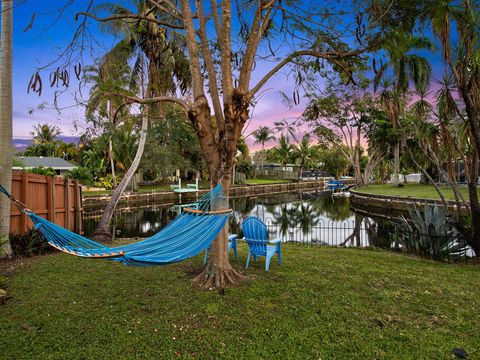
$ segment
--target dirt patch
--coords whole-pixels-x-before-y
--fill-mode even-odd
[[[8,259],[0,259],[0,275],[7,277],[12,276],[16,270],[23,267],[28,265],[33,262],[37,259],[41,257],[47,256],[51,256],[53,254],[47,254],[43,255],[39,255],[28,257],[15,257]]]

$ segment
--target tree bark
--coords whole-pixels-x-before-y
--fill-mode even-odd
[[[470,211],[472,219],[472,234],[469,242],[477,257],[480,256],[480,208],[478,195],[477,188],[478,183],[479,161],[478,156],[475,151],[472,162],[471,167],[471,175],[468,180],[468,185],[470,204]]]
[[[211,128],[207,127],[202,133],[198,132],[200,144],[204,157],[207,162],[210,178],[210,184],[212,188],[221,182],[226,200],[225,206],[228,206],[228,199],[232,178],[233,167],[235,159],[236,149],[236,141],[240,135],[239,124],[242,120],[229,118],[225,115],[226,129],[223,140],[221,144],[217,144]],[[228,254],[228,223],[210,246],[209,258],[207,265],[203,271],[192,280],[196,284],[203,288],[210,288],[214,287],[221,290],[230,284],[233,284],[245,277],[232,267],[229,261]],[[195,124],[203,124],[205,119],[210,118],[210,109],[206,100],[201,98],[199,102],[189,114],[191,121]],[[233,111],[225,111],[225,114],[233,113]]]
[[[394,146],[394,182],[395,186],[399,186],[399,182],[400,164],[400,141],[397,140]]]
[[[113,154],[113,148],[111,136],[109,136],[109,145],[108,154],[110,161],[113,188],[115,189],[117,186],[117,182],[116,178],[114,161]],[[109,120],[112,128],[113,128],[114,122],[115,111],[114,111],[111,100],[110,100],[108,105],[109,109]]]
[[[1,52],[0,75],[0,174],[0,183],[7,191],[11,192],[12,174],[12,92],[12,63],[13,1],[3,0],[1,3]],[[12,252],[9,240],[9,235],[10,213],[11,205],[9,201],[2,197],[0,204],[0,257],[11,256]]]
[[[117,183],[116,178],[114,161],[113,156],[113,147],[111,137],[109,137],[109,145],[108,154],[110,161],[111,170],[112,178],[112,184],[114,189],[117,187]]]
[[[145,114],[142,115],[142,122],[138,147],[134,158],[127,172],[112,195],[107,205],[97,228],[94,232],[92,236],[94,240],[106,243],[112,241],[112,235],[110,229],[110,223],[117,205],[122,195],[135,173],[140,163],[144,149],[146,140],[148,125],[148,116]]]

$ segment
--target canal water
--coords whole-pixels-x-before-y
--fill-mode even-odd
[[[328,192],[310,193],[300,192],[230,199],[230,205],[234,211],[234,215],[230,219],[230,233],[237,233],[241,237],[241,221],[248,216],[256,216],[263,220],[268,226],[270,239],[281,238],[283,242],[292,241],[313,244],[357,246],[369,246],[368,237],[363,226],[361,228],[355,227],[355,214],[350,210],[348,197],[333,196]],[[150,236],[157,232],[171,221],[178,213],[178,208],[174,206],[161,206],[154,204],[149,204],[145,206],[118,210],[114,215],[113,226],[116,237],[123,238],[141,238]],[[84,227],[85,235],[90,236],[100,220],[101,212],[97,211],[89,212],[84,213]],[[353,241],[346,241],[356,229],[358,237]]]
[[[237,198],[229,200],[234,213],[230,220],[229,232],[242,237],[241,223],[247,216],[255,216],[261,219],[267,224],[270,240],[280,239],[284,242],[293,242],[308,245],[342,246],[349,247],[372,247],[407,252],[442,261],[471,261],[475,255],[458,233],[446,228],[432,232],[430,226],[428,235],[412,230],[413,226],[406,226],[400,222],[395,222],[382,218],[369,217],[352,212],[348,197],[336,196],[324,191],[318,193],[304,192],[285,193],[265,196]],[[144,238],[153,235],[169,223],[180,212],[177,206],[162,206],[152,203],[117,210],[113,219],[113,231],[116,238]],[[101,212],[96,211],[84,213],[84,227],[85,235],[91,235],[100,220]]]

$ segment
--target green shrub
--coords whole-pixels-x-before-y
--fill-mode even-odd
[[[27,233],[19,234],[15,233],[10,235],[10,242],[12,250],[14,256],[30,256],[44,254],[52,251],[53,249],[44,239],[37,230],[31,229],[26,232]]]
[[[93,185],[94,181],[94,176],[92,172],[89,168],[85,167],[77,167],[77,168],[70,170],[68,176],[79,180],[81,184],[89,186]]]
[[[94,182],[94,185],[95,187],[106,188],[104,189],[109,190],[113,189],[113,178],[111,174],[107,174],[106,176],[102,177],[100,177],[98,181]],[[118,183],[118,179],[117,177],[117,181]]]
[[[46,168],[42,167],[36,167],[38,168],[26,169],[25,170],[25,171],[30,172],[36,174],[50,176],[56,175],[56,173],[54,169],[50,167]]]

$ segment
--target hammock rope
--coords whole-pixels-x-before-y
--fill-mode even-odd
[[[84,258],[103,259],[121,262],[127,265],[140,266],[147,266],[167,264],[181,261],[198,254],[207,248],[223,229],[232,212],[231,208],[226,210],[227,201],[220,184],[200,198],[196,203],[195,209],[186,208],[182,213],[160,231],[152,236],[139,242],[117,247],[109,247],[75,233],[41,217],[30,210],[22,203],[9,194],[0,184],[0,192],[7,196],[18,208],[22,212],[31,219],[35,227],[49,244],[59,250],[69,254]]]

